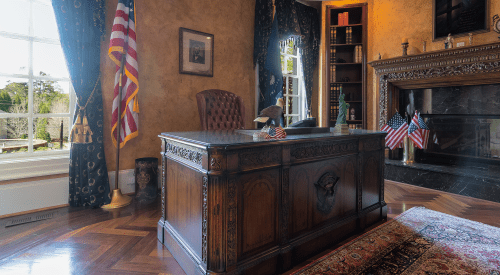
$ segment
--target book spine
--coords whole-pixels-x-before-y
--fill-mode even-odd
[[[358,46],[358,62],[361,63],[362,63],[362,55],[363,57],[362,52],[362,46],[360,46],[362,45]]]
[[[353,57],[354,63],[358,63],[358,46],[355,46],[354,51]]]
[[[339,26],[343,26],[343,13],[339,13],[338,16],[338,24]]]
[[[331,50],[331,63],[336,63],[336,49],[334,46]]]
[[[349,25],[349,13],[348,12],[344,12],[345,16],[344,14],[344,21],[345,25]]]
[[[331,27],[330,32],[330,44],[334,44],[334,29],[335,28]]]

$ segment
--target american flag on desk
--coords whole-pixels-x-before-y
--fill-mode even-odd
[[[386,144],[391,150],[399,146],[403,140],[407,133],[408,125],[404,119],[402,118],[400,114],[396,112],[396,113],[389,121],[389,122],[382,127],[381,130],[387,132],[386,140]]]
[[[284,129],[280,126],[279,127],[271,128],[269,130],[265,137],[267,139],[281,139],[286,138],[286,133]]]
[[[137,97],[139,88],[138,79],[138,67],[136,47],[135,16],[135,9],[134,0],[119,0],[112,28],[108,55],[116,65],[114,96],[112,111],[112,140],[116,147],[117,139],[118,105],[121,101],[121,116],[120,139],[119,143],[121,149],[127,141],[138,135],[138,119],[139,107]],[[122,77],[120,81],[122,55],[125,55],[125,62]],[[122,96],[121,100],[118,99],[120,82],[122,86]]]

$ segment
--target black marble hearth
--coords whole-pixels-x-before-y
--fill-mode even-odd
[[[399,160],[392,160],[386,159],[385,164],[385,179],[401,182],[442,191],[486,200],[496,202],[500,202],[500,166],[496,165],[483,166],[461,165],[455,165],[451,166],[416,163],[410,164],[406,164]]]

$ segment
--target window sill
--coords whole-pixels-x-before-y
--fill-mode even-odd
[[[46,155],[21,158],[16,158],[0,160],[0,181],[14,180],[17,179],[29,178],[60,174],[67,174],[69,171],[69,151],[54,155]]]

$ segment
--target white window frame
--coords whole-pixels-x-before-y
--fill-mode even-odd
[[[0,113],[0,119],[13,118],[28,118],[28,152],[8,154],[0,154],[0,181],[49,175],[56,174],[68,173],[69,169],[69,149],[65,149],[35,152],[33,150],[33,141],[34,137],[33,128],[33,123],[34,119],[39,118],[58,117],[56,118],[69,118],[71,125],[75,110],[76,96],[70,78],[65,78],[46,76],[35,76],[33,73],[33,46],[34,42],[56,45],[60,45],[60,41],[56,39],[37,37],[34,34],[33,21],[33,2],[47,5],[45,1],[27,0],[29,3],[29,34],[25,35],[0,31],[0,38],[16,39],[29,42],[29,67],[28,74],[18,74],[0,73],[0,76],[4,77],[21,78],[28,79],[28,109],[27,113]],[[37,80],[65,81],[69,82],[69,113],[61,113],[35,114],[33,110],[33,82]],[[72,127],[68,127],[69,131],[68,136]]]
[[[304,80],[302,64],[301,59],[301,49],[297,48],[296,50],[296,54],[288,54],[287,51],[289,43],[283,43],[285,46],[281,49],[280,53],[284,60],[284,67],[286,68],[287,61],[291,58],[297,62],[296,66],[297,68],[297,74],[289,73],[285,69],[282,71],[284,79],[285,93],[283,93],[283,98],[285,103],[284,110],[284,122],[286,128],[288,125],[288,117],[297,117],[297,121],[305,119],[307,115],[306,113],[307,111],[305,89],[305,84]],[[289,78],[297,78],[298,87],[298,91],[297,96],[289,92]],[[289,98],[298,98],[297,103],[299,106],[298,113],[294,114],[289,108],[288,103]]]

